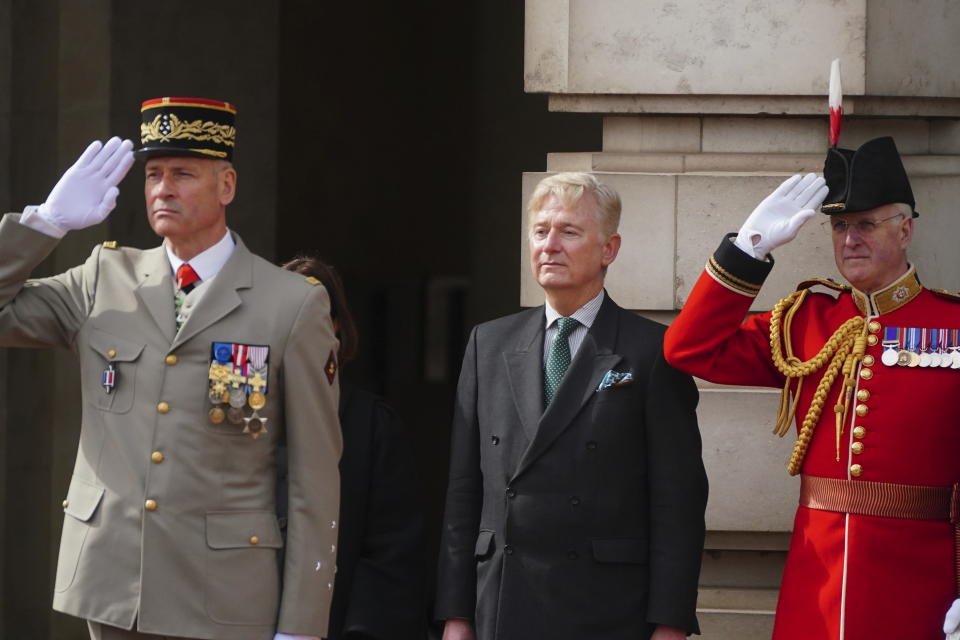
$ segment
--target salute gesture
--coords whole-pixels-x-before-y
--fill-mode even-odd
[[[734,242],[744,252],[758,259],[763,259],[776,248],[793,240],[804,223],[812,217],[827,195],[828,189],[823,178],[810,173],[802,177],[798,174],[786,180],[754,209],[741,228]]]
[[[82,229],[102,222],[114,207],[119,191],[116,185],[121,181],[133,164],[134,159],[132,142],[113,137],[104,144],[99,141],[92,142],[76,162],[64,173],[47,198],[46,202],[30,213],[24,221],[34,216],[46,223],[44,227],[60,236],[71,230]]]

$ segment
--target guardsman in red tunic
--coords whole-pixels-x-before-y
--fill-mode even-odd
[[[787,469],[801,476],[801,492],[775,620],[774,640],[943,640],[943,634],[955,632],[960,609],[957,599],[960,540],[960,427],[956,403],[960,393],[960,297],[924,287],[907,257],[916,214],[910,185],[892,138],[877,138],[854,150],[830,148],[822,177],[794,175],[760,203],[740,230],[722,240],[665,339],[666,359],[677,368],[715,383],[784,388],[777,430],[783,436],[795,418],[798,436]],[[830,217],[836,265],[852,287],[821,279],[805,282],[770,312],[744,317],[774,263],[769,252],[793,239],[819,204]],[[811,290],[821,284],[827,292]]]

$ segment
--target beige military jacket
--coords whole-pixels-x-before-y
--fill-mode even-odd
[[[115,626],[157,634],[207,639],[269,640],[275,631],[325,636],[334,577],[339,499],[338,462],[342,445],[337,413],[338,385],[330,357],[336,350],[326,289],[254,256],[235,235],[236,249],[177,333],[170,264],[162,247],[146,251],[98,246],[84,264],[52,278],[28,280],[28,275],[56,246],[57,240],[19,224],[19,214],[7,214],[0,223],[0,346],[71,348],[79,358],[83,399],[81,435],[74,472],[64,504],[65,515],[54,594],[55,610]],[[267,419],[265,433],[255,439],[233,423],[209,421],[208,376],[214,342],[269,346],[267,404],[258,413]],[[281,436],[289,446],[289,518],[285,550],[275,513],[275,450]],[[114,386],[108,394],[102,379],[109,362],[114,364]]]

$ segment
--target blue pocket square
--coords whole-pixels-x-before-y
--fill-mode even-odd
[[[614,387],[624,386],[632,383],[634,379],[632,373],[628,372],[620,372],[609,370],[604,376],[596,390],[598,392]]]

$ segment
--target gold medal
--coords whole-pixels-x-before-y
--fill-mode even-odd
[[[248,403],[251,408],[255,410],[261,409],[265,406],[266,402],[266,398],[263,393],[258,391],[254,391],[249,395],[248,399]]]
[[[210,422],[214,424],[219,424],[223,422],[226,416],[222,408],[218,407],[214,407],[209,411],[208,415]]]
[[[220,402],[225,403],[229,403],[230,397],[230,392],[228,391],[224,391],[220,397]]]

